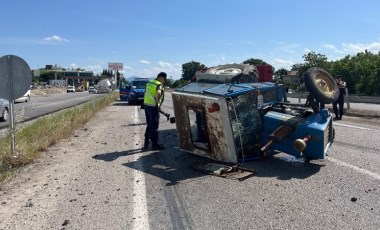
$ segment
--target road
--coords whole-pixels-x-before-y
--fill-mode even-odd
[[[137,106],[130,106],[123,102],[118,101],[97,114],[96,117],[69,138],[48,149],[36,163],[28,167],[14,179],[2,185],[0,191],[0,229],[217,229],[378,229],[380,224],[380,145],[375,137],[380,136],[380,126],[378,122],[349,117],[334,123],[336,131],[336,139],[329,157],[325,160],[312,161],[308,164],[284,154],[280,154],[268,159],[246,162],[243,167],[256,169],[255,175],[241,182],[234,180],[204,174],[194,169],[194,164],[206,161],[203,158],[179,151],[177,141],[175,126],[162,117],[160,121],[160,139],[167,149],[160,152],[154,151],[142,151],[145,122],[144,111]],[[173,114],[170,96],[166,98],[163,110]]]
[[[41,96],[33,96],[29,102],[17,103],[14,104],[15,121],[25,121],[33,119],[40,116],[48,114],[86,102],[99,97],[103,96],[105,94],[96,94],[85,92],[80,92],[78,93],[69,93],[49,94]],[[0,122],[0,129],[9,126],[9,120],[6,122]]]

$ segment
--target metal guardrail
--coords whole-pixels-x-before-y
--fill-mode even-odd
[[[380,97],[372,96],[368,96],[352,95],[348,95],[348,97],[346,93],[345,102],[348,103],[352,102],[355,103],[363,103],[376,104],[380,104]],[[295,93],[287,94],[287,96],[290,98],[295,98],[306,99],[306,95],[308,94]]]
[[[353,95],[350,95],[349,94],[348,99],[350,102],[361,103],[367,103],[376,104],[380,104],[380,97],[366,96]]]

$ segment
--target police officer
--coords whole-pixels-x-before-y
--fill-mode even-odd
[[[336,82],[339,88],[339,96],[337,100],[333,104],[333,110],[335,114],[335,120],[341,120],[343,115],[344,100],[344,96],[346,91],[346,83],[340,78],[343,78],[339,75],[337,75],[336,78]],[[337,107],[339,104],[339,112]]]
[[[159,114],[160,107],[163,102],[164,98],[164,88],[163,84],[165,83],[167,76],[166,72],[161,72],[157,75],[156,79],[152,80],[147,83],[144,98],[144,104],[146,120],[147,125],[145,135],[144,145],[143,149],[147,149],[149,145],[149,139],[152,143],[152,150],[161,150],[166,148],[158,143]]]

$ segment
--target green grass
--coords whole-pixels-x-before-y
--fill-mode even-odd
[[[15,143],[16,157],[12,155],[11,144],[11,139],[10,134],[4,137],[0,137],[0,182],[5,180],[11,176],[16,171],[26,165],[32,163],[35,159],[39,157],[40,153],[45,150],[50,146],[57,143],[61,140],[70,137],[76,129],[80,128],[90,120],[97,112],[110,104],[118,98],[118,93],[114,92],[100,98],[66,110],[50,115],[41,118],[27,125],[15,130]]]

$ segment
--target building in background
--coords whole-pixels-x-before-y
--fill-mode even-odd
[[[287,75],[285,75],[281,78],[283,78],[283,82],[288,84],[295,85],[300,85],[301,81],[301,77],[297,76],[297,71],[291,70],[293,71],[288,71]]]
[[[58,65],[46,65],[45,68],[38,69],[33,71],[33,82],[40,85],[61,86],[66,87],[69,85],[75,86],[78,91],[84,90],[83,91],[87,90],[89,86],[95,85],[100,81],[106,79],[110,79],[113,77],[106,75],[102,75],[96,74],[92,71],[87,71],[84,69],[79,68],[75,69],[69,69],[63,68]]]

